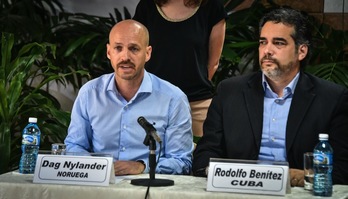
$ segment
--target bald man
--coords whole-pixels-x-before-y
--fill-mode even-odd
[[[141,115],[154,126],[164,146],[161,154],[159,154],[160,147],[157,147],[156,154],[160,156],[156,169],[156,173],[169,174],[189,174],[192,166],[192,155],[193,147],[190,109],[186,95],[177,87],[147,72],[144,68],[145,63],[150,59],[152,50],[149,44],[149,34],[145,26],[134,20],[125,20],[116,24],[110,31],[106,54],[113,68],[114,72],[89,81],[80,89],[72,110],[71,121],[65,141],[67,151],[74,152],[105,153],[112,154],[115,162],[114,167],[116,175],[124,175],[145,173],[149,172],[148,160],[150,148],[143,143],[146,134],[143,128],[138,124],[137,120]]]

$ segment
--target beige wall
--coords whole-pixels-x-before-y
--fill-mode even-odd
[[[322,22],[329,24],[335,29],[342,30],[348,30],[348,0],[291,0],[293,1],[285,0],[273,0],[279,5],[286,5],[300,10],[305,11],[314,16]]]
[[[132,16],[134,15],[135,10],[136,6],[139,1],[140,0],[59,0],[63,5],[64,9],[69,12],[74,13],[80,12],[92,15],[100,16],[109,17],[109,13],[114,13],[114,8],[117,8],[123,15],[123,7],[126,7]]]

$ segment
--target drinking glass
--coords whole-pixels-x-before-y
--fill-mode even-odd
[[[304,189],[308,190],[312,190],[313,188],[314,171],[313,168],[313,153],[311,152],[308,152],[304,153]]]
[[[65,155],[66,151],[66,145],[62,143],[53,143],[51,147],[51,154],[56,155]]]

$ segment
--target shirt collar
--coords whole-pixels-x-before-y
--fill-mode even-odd
[[[145,69],[144,71],[144,77],[139,89],[136,95],[139,93],[151,93],[152,91],[152,80],[150,75]]]
[[[144,72],[144,76],[141,84],[140,87],[135,95],[136,97],[138,94],[139,93],[151,93],[152,91],[152,80],[150,75],[145,69]],[[109,83],[107,87],[108,92],[109,91],[113,91],[119,95],[119,91],[117,90],[115,78],[115,73],[113,73],[112,78],[111,78]]]
[[[294,94],[295,90],[297,84],[299,79],[300,73],[298,72],[289,84],[285,87],[283,91],[284,91],[284,96],[286,97],[290,95],[290,94]],[[268,94],[267,95],[268,91],[269,91],[274,94],[274,93],[269,85],[265,76],[263,72],[262,75],[262,84],[265,92],[266,98]]]

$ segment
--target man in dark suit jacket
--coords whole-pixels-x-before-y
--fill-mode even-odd
[[[217,88],[217,94],[212,100],[204,126],[204,134],[194,151],[193,166],[193,174],[197,176],[206,176],[206,170],[210,158],[218,158],[260,160],[289,161],[291,186],[303,186],[304,179],[303,164],[303,153],[311,152],[319,141],[318,137],[319,133],[329,133],[329,141],[334,150],[333,161],[333,184],[348,184],[348,134],[348,89],[306,73],[300,69],[305,65],[310,53],[310,30],[307,23],[307,18],[301,13],[295,10],[286,8],[280,8],[265,15],[260,23],[259,59],[261,71],[244,76],[235,77],[222,81]],[[273,122],[280,122],[275,129]],[[275,110],[279,112],[272,115]]]

